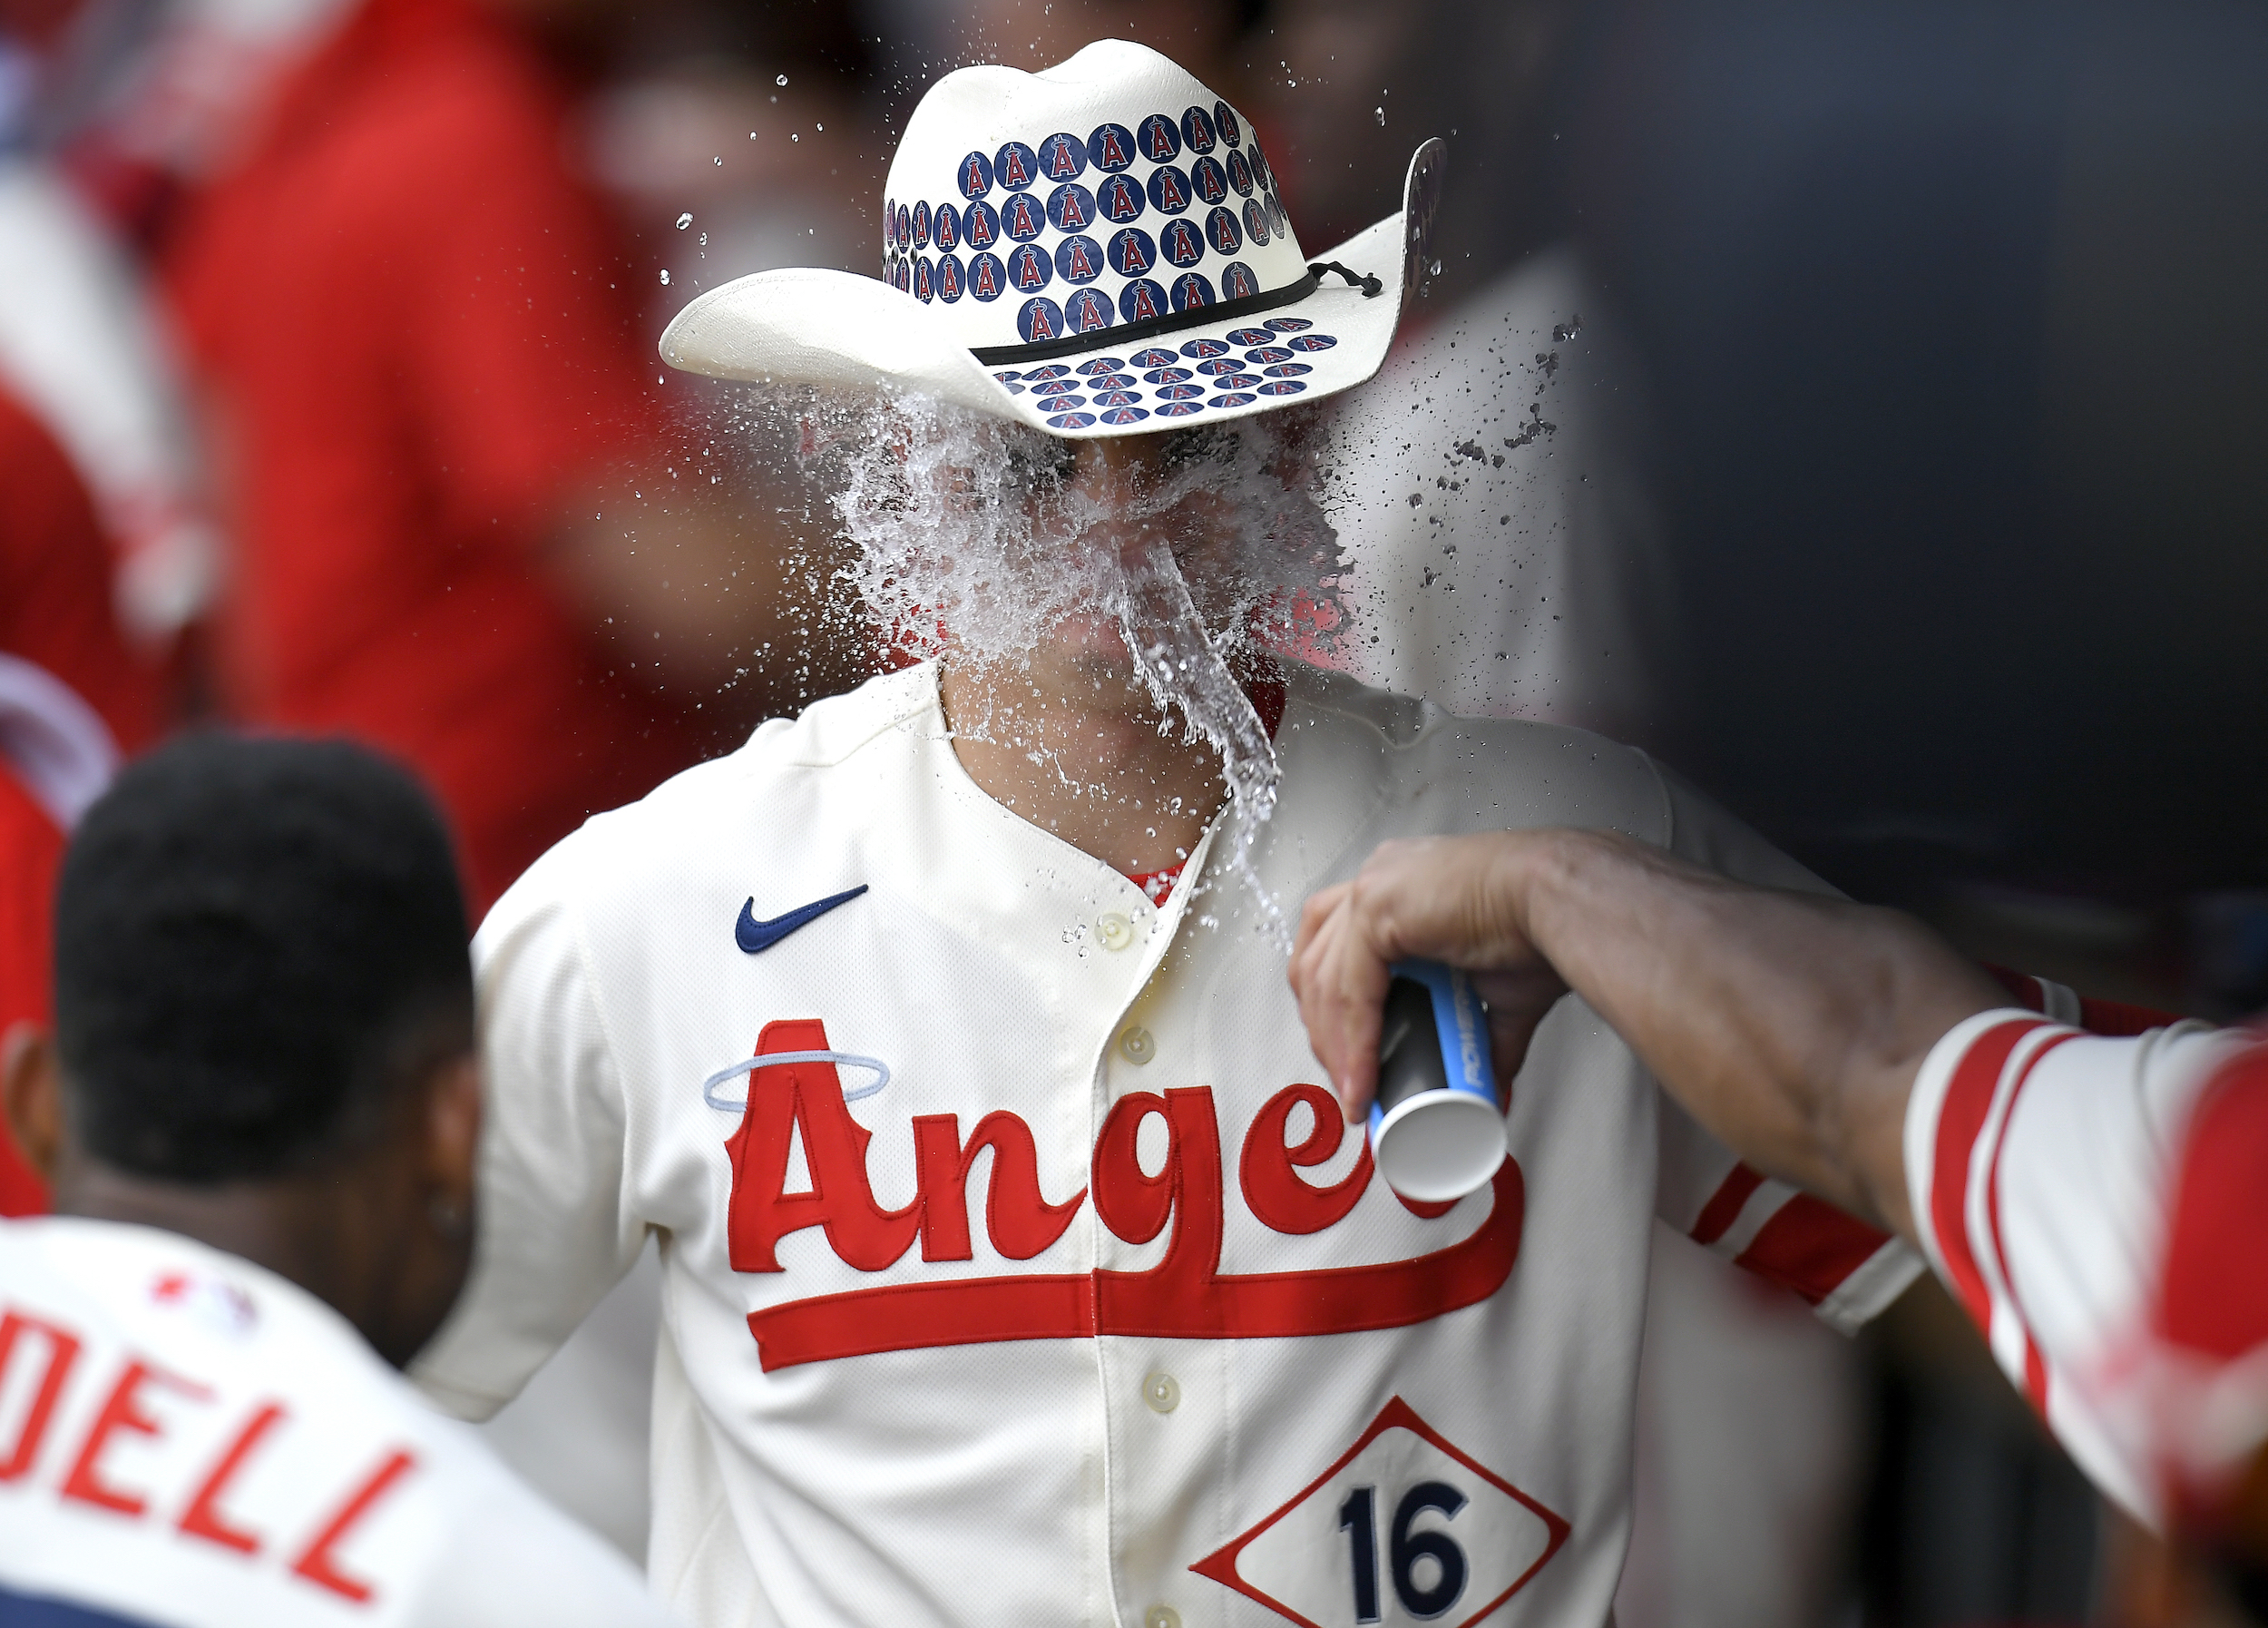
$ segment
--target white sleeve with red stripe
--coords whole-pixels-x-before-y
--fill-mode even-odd
[[[2197,1090],[2244,1037],[2188,1022],[2131,1038],[2096,1037],[2024,1011],[2000,1010],[1974,1015],[1941,1037],[1921,1067],[1907,1111],[1903,1150],[1916,1229],[1931,1264],[1984,1332],[1994,1356],[2097,1486],[2144,1521],[2155,1523],[2159,1505],[2149,1468],[2122,1449],[2099,1403],[2144,1349],[2175,1148]]]
[[[1921,1260],[1901,1241],[1809,1194],[1753,1171],[1664,1094],[1661,1098],[1657,1211],[1660,1220],[1735,1264],[1799,1295],[1831,1326],[1850,1334],[1888,1307],[1924,1269]]]

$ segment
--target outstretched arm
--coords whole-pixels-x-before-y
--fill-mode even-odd
[[[1918,923],[1896,912],[1731,882],[1625,837],[1561,829],[1383,844],[1354,881],[1316,893],[1304,911],[1290,977],[1313,1043],[1352,1119],[1365,1110],[1374,1088],[1380,1016],[1391,962],[1424,957],[1468,969],[1489,1006],[1500,1073],[1517,1070],[1538,1023],[1568,989],[1582,995],[1695,1117],[1755,1166],[1913,1239],[1901,1149],[1904,1108],[1918,1069],[1934,1042],[1965,1016],[2009,1003],[1996,984]]]

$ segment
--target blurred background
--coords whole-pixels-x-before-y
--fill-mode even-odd
[[[1040,68],[1106,34],[1170,53],[1247,113],[1314,259],[1389,210],[1419,140],[1450,142],[1437,268],[1383,377],[1341,404],[1334,502],[1357,618],[1328,661],[1458,710],[1575,721],[1642,742],[1846,891],[1921,911],[1974,954],[2108,996],[2224,1019],[2268,1005],[2268,14],[2255,5],[2016,0],[0,0],[0,1024],[44,1008],[44,900],[64,831],[121,757],[197,719],[357,733],[417,766],[454,819],[478,907],[573,824],[874,667],[873,634],[830,606],[839,546],[778,417],[654,362],[660,326],[699,289],[779,264],[874,269],[883,173],[904,115],[937,74],[975,60]],[[1667,1237],[1657,1267],[1623,1628],[2118,1623],[2144,1539],[2103,1508],[2041,1435],[1949,1303],[1925,1284],[1859,1342],[1844,1343]],[[530,1475],[634,1552],[642,1545],[644,1274],[496,1428]],[[0,1155],[0,1211],[36,1209],[37,1184]]]

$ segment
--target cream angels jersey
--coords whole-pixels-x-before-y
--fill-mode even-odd
[[[1258,901],[1227,868],[1225,813],[1159,907],[1133,881],[994,802],[961,768],[926,664],[823,701],[561,842],[495,906],[474,942],[491,1099],[474,1281],[415,1375],[445,1404],[475,1416],[507,1399],[657,1232],[666,1279],[655,1408],[651,1580],[703,1628],[760,1624],[1198,1625],[1392,1623],[1599,1624],[1607,1618],[1625,1546],[1633,1393],[1654,1217],[1786,1280],[1843,1324],[1869,1316],[1922,1269],[1901,1246],[1747,1171],[1670,1106],[1610,1030],[1572,1000],[1548,1019],[1510,1094],[1510,1158],[1490,1186],[1448,1207],[1407,1204],[1384,1185],[1325,1091]],[[1311,669],[1293,668],[1276,731],[1280,799],[1252,850],[1260,882],[1287,912],[1390,838],[1549,823],[1618,829],[1759,881],[1818,885],[1637,752],[1565,727],[1460,720]]]
[[[2268,1177],[2254,1166],[2235,1178],[2249,1196],[2251,1218],[2204,1240],[2201,1259],[2168,1262],[2169,1223],[2178,1187],[2213,1156],[2215,1131],[2201,1103],[2223,1100],[2222,1143],[2252,1156],[2262,1138],[2244,1134],[2268,1101],[2268,1052],[2257,1034],[2184,1022],[2135,1037],[2102,1038],[2027,1012],[1999,1010],[1971,1016],[1937,1042],[1920,1070],[1905,1116],[1904,1159],[1917,1233],[1933,1267],[1979,1325],[1996,1358],[2095,1485],[2147,1525],[2163,1526],[2165,1473],[2183,1457],[2182,1422],[2165,1405],[2209,1397],[2216,1372],[2241,1352],[2211,1352],[2212,1339],[2190,1339],[2187,1358],[2168,1348],[2166,1322],[2210,1329],[2259,1305],[2261,1240],[2268,1237]],[[2263,1384],[2255,1355],[2252,1388]]]
[[[672,1620],[621,1556],[520,1485],[466,1426],[440,1415],[331,1308],[269,1270],[170,1231],[106,1221],[48,1218],[0,1223],[0,1622],[73,1628],[662,1628]]]

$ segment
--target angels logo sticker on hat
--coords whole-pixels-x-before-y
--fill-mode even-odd
[[[1148,324],[1162,319],[1170,309],[1167,292],[1162,285],[1148,278],[1139,278],[1129,282],[1119,296],[1119,303],[1122,319],[1129,324]]]
[[[1008,268],[1011,283],[1020,292],[1029,292],[1046,288],[1053,276],[1052,260],[1047,251],[1032,244],[1024,244],[1014,250],[1008,258]]]
[[[1168,263],[1177,267],[1194,267],[1202,262],[1205,253],[1205,242],[1197,227],[1186,219],[1172,221],[1158,235],[1161,250]]]
[[[1001,186],[1011,191],[1022,191],[1030,187],[1039,177],[1037,156],[1031,147],[1011,141],[999,149],[994,161],[994,173]]]
[[[1413,158],[1400,211],[1311,261],[1285,212],[1273,171],[1236,110],[1194,77],[1147,47],[1107,40],[1037,74],[996,64],[959,70],[936,81],[908,117],[885,182],[882,277],[807,270],[758,273],[696,297],[669,326],[662,352],[673,364],[725,377],[905,387],[1065,436],[1132,435],[1177,418],[1262,412],[1344,389],[1374,374],[1405,311],[1439,189],[1440,146],[1429,142]],[[1066,386],[1041,401],[1037,384]],[[1080,372],[1052,375],[1058,358]]]
[[[1111,270],[1120,276],[1131,279],[1146,276],[1156,263],[1157,246],[1148,232],[1139,228],[1129,227],[1112,234],[1108,244],[1108,260]]]
[[[1234,213],[1225,208],[1216,208],[1208,214],[1205,234],[1215,250],[1224,256],[1233,255],[1242,248],[1242,234]]]
[[[1062,309],[1051,299],[1042,297],[1026,300],[1018,312],[1018,330],[1027,343],[1041,343],[1053,340],[1061,337],[1063,331]]]
[[[1038,150],[1039,160],[1044,179],[1057,182],[1076,179],[1085,172],[1088,164],[1086,142],[1070,132],[1060,132],[1044,138]]]
[[[1089,160],[1097,170],[1107,174],[1126,170],[1133,163],[1137,149],[1133,133],[1121,124],[1107,123],[1095,127],[1088,138],[1087,152]]]
[[[1111,175],[1096,190],[1096,203],[1102,219],[1113,224],[1120,224],[1139,219],[1145,211],[1145,193],[1142,185],[1125,175]]]
[[[1178,155],[1182,143],[1179,129],[1172,116],[1158,112],[1144,118],[1138,128],[1137,143],[1141,156],[1154,163],[1168,163]]]
[[[1006,272],[1002,261],[992,253],[981,253],[972,257],[969,270],[969,289],[977,300],[988,303],[997,299],[1006,285]]]
[[[1092,223],[1095,214],[1094,196],[1088,189],[1076,183],[1066,183],[1055,187],[1049,195],[1046,211],[1049,222],[1060,232],[1082,232]]]
[[[1100,276],[1107,263],[1101,247],[1090,237],[1078,235],[1067,238],[1057,247],[1054,258],[1056,273],[1067,281],[1076,284],[1090,283]]]
[[[1147,192],[1152,205],[1164,214],[1178,215],[1190,207],[1192,183],[1189,177],[1178,169],[1169,165],[1161,167],[1153,172],[1148,183]]]

